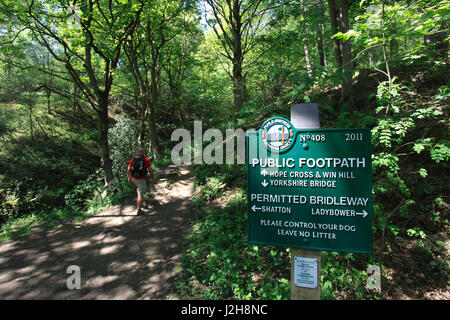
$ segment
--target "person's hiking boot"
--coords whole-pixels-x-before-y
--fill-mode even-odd
[[[144,214],[145,212],[143,210],[139,209],[137,212],[137,216],[140,216]]]

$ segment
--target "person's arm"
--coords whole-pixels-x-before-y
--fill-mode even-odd
[[[129,181],[131,183],[132,182],[131,178],[132,180],[131,171],[129,167],[127,170],[128,183]]]
[[[132,182],[131,167],[131,162],[130,162],[127,168],[127,172],[128,182],[130,183]]]
[[[155,182],[154,171],[152,168],[152,167],[150,159],[146,158],[148,159],[147,166],[149,167],[147,167],[150,173],[152,179],[152,183],[154,183]]]
[[[151,166],[148,168],[151,175],[152,181],[153,184],[155,182],[154,171]]]

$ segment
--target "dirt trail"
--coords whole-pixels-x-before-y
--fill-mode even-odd
[[[182,270],[181,263],[184,252],[185,236],[190,216],[190,202],[192,195],[192,178],[189,167],[171,165],[162,170],[160,178],[151,192],[145,215],[136,216],[135,198],[126,199],[121,205],[110,208],[86,219],[79,225],[67,224],[44,231],[37,230],[13,240],[0,243],[0,299],[177,299],[173,284]],[[67,279],[72,275],[65,272],[70,265],[78,265],[81,269],[81,290],[68,290]]]

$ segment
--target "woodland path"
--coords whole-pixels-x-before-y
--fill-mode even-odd
[[[81,224],[69,223],[46,230],[34,230],[27,234],[0,244],[0,299],[178,299],[174,287],[175,281],[182,271],[181,264],[185,249],[185,236],[191,215],[190,206],[193,189],[193,179],[189,167],[171,165],[161,170],[160,178],[147,196],[146,213],[141,216],[136,216],[135,198],[124,199],[122,203],[85,219]],[[67,268],[71,265],[78,265],[81,271],[81,288],[72,290],[67,289],[67,279],[72,275],[67,273]]]

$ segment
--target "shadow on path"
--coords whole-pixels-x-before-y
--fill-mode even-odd
[[[192,195],[192,179],[188,166],[170,166],[162,170],[162,177],[170,174],[172,183],[168,183],[167,179],[162,179],[155,185],[149,197],[151,204],[144,215],[136,217],[135,198],[125,199],[122,204],[108,209],[84,220],[81,225],[67,224],[47,230],[37,230],[15,239],[0,244],[0,299],[177,299],[173,283],[182,270],[181,263],[184,254],[185,236],[190,216],[190,202]],[[68,290],[66,281],[70,275],[65,272],[70,265],[78,265],[81,269],[81,290]]]

